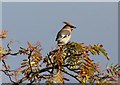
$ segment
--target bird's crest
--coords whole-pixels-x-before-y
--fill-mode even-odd
[[[76,27],[68,22],[64,21],[63,23],[73,28],[77,28]]]

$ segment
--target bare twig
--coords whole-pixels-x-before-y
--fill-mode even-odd
[[[74,78],[80,83],[82,83],[76,76],[71,74],[64,70],[60,69],[61,71],[65,73]]]

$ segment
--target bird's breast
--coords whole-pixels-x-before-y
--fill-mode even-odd
[[[70,35],[66,37],[61,39],[60,42],[64,42],[64,44],[67,44],[71,37],[71,35]]]

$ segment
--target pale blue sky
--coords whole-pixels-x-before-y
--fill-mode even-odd
[[[120,0],[56,0],[58,1],[54,0],[0,0],[3,2],[118,2]]]
[[[8,41],[12,40],[16,40],[20,42],[16,43],[15,42],[15,46],[13,45],[14,50],[18,49],[18,45],[21,46],[21,45],[26,47],[27,45],[27,41],[29,41],[33,43],[37,41],[40,41],[43,49],[42,51],[42,55],[45,56],[51,49],[55,47],[55,40],[57,32],[59,31],[64,24],[61,22],[66,21],[67,21],[75,25],[78,29],[74,30],[72,36],[71,41],[79,42],[83,42],[87,45],[91,44],[95,44],[99,43],[103,44],[111,59],[109,62],[105,57],[101,56],[93,56],[96,62],[101,62],[103,68],[106,63],[118,63],[118,3],[112,2],[102,2],[98,3],[96,2],[92,2],[62,3],[43,3],[39,2],[35,3],[11,3],[13,2],[9,3],[5,2],[7,3],[2,3],[2,24],[2,28],[8,30],[8,36],[7,40],[2,41],[4,46]],[[13,58],[8,58],[8,63],[15,67],[19,65],[23,58],[24,57],[15,57]],[[8,82],[7,78],[3,75],[3,82]],[[75,80],[71,80],[71,82],[76,82]]]

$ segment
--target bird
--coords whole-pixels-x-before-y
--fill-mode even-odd
[[[65,24],[61,30],[57,33],[57,37],[56,38],[57,44],[58,46],[62,46],[68,43],[71,37],[71,36],[73,29],[77,28],[76,27],[68,22],[64,21],[63,23]]]

